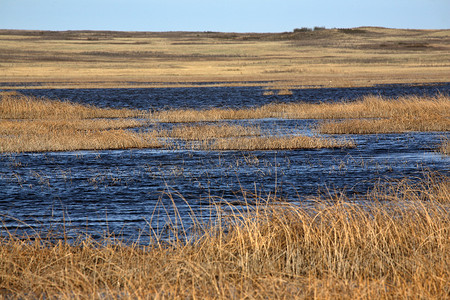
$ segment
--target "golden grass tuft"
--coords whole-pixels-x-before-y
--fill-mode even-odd
[[[450,142],[447,138],[446,140],[444,140],[439,150],[442,153],[446,155],[450,155]]]
[[[136,117],[140,115],[139,111],[127,109],[105,109],[92,106],[79,104],[57,100],[52,100],[45,98],[38,98],[31,96],[26,96],[22,94],[14,92],[0,92],[0,115],[2,119],[77,119],[100,118],[119,118]]]
[[[101,130],[79,130],[72,128],[63,129],[59,128],[56,130],[43,133],[31,133],[25,132],[13,135],[9,134],[0,136],[0,152],[33,152],[56,151],[93,150],[121,149],[140,148],[158,148],[162,147],[162,143],[158,141],[156,134],[152,133],[136,132],[121,129]]]
[[[232,298],[285,299],[397,299],[401,298],[420,299],[447,299],[450,294],[450,225],[448,177],[431,176],[418,184],[402,182],[383,189],[377,189],[366,195],[367,202],[358,204],[343,197],[320,200],[306,207],[278,203],[270,206],[263,198],[257,205],[240,212],[217,207],[218,219],[211,225],[197,223],[201,227],[190,241],[175,237],[166,241],[154,239],[149,246],[132,245],[109,239],[97,240],[82,236],[73,242],[57,241],[38,236],[32,239],[23,239],[3,230],[0,242],[0,292],[4,298],[172,298],[228,299]]]
[[[205,142],[201,144],[201,148],[207,150],[283,150],[306,149],[335,148],[352,148],[356,147],[355,143],[352,141],[342,139],[338,140],[338,139],[314,137],[304,136],[268,136],[264,137],[241,137],[230,139],[223,138]]]

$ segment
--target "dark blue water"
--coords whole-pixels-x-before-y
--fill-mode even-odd
[[[170,108],[193,108],[202,109],[214,107],[238,108],[259,106],[274,102],[296,102],[303,101],[308,102],[354,100],[366,95],[380,95],[388,97],[396,97],[408,95],[434,95],[438,93],[450,93],[450,82],[441,84],[412,86],[408,85],[386,85],[374,87],[306,89],[292,90],[293,95],[284,95],[264,96],[262,87],[212,87],[190,88],[143,88],[121,89],[36,89],[18,90],[24,94],[62,99],[66,99],[70,101],[104,107],[120,108],[125,107],[130,108],[159,110]]]
[[[31,234],[34,230],[45,231],[55,225],[77,230],[88,230],[96,236],[101,236],[106,232],[113,232],[132,242],[138,238],[145,243],[154,232],[164,234],[166,227],[191,226],[193,216],[206,222],[216,213],[210,203],[231,203],[238,206],[244,202],[253,203],[256,197],[273,200],[273,198],[300,204],[307,202],[310,197],[322,194],[341,192],[356,197],[367,192],[379,181],[406,178],[420,178],[424,172],[431,170],[450,175],[450,158],[436,152],[441,141],[449,136],[446,132],[416,133],[348,136],[359,145],[354,149],[333,149],[278,151],[231,151],[141,150],[89,151],[11,154],[1,154],[0,159],[0,216],[5,230]],[[448,93],[450,85],[412,87],[394,86],[371,88],[295,90],[293,96],[263,97],[261,88],[104,89],[76,90],[26,90],[29,94],[60,98],[107,107],[128,107],[146,109],[150,107],[248,107],[276,101],[336,101],[342,98],[354,99],[366,94],[379,94],[385,96],[396,96],[408,94],[425,94]],[[305,127],[311,125],[312,120],[259,120],[250,122],[275,131],[308,133]]]

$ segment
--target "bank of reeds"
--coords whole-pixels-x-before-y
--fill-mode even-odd
[[[450,295],[450,194],[448,177],[431,176],[418,184],[401,182],[391,186],[374,190],[366,195],[367,202],[359,204],[341,196],[310,203],[308,207],[278,203],[270,206],[263,198],[260,203],[243,211],[230,210],[217,207],[218,218],[210,225],[198,223],[199,229],[190,241],[175,234],[171,240],[162,241],[155,237],[149,246],[122,243],[113,239],[97,240],[82,235],[74,241],[57,240],[36,236],[22,239],[3,229],[0,241],[0,296],[6,298],[40,298],[79,299],[83,298],[232,299],[448,299]]]
[[[338,119],[381,118],[405,118],[403,119],[424,118],[432,123],[434,118],[448,119],[450,115],[450,97],[445,95],[438,95],[434,97],[429,97],[409,96],[392,99],[375,96],[365,96],[361,100],[350,102],[318,103],[308,103],[304,102],[294,103],[273,103],[259,107],[244,109],[221,109],[217,108],[201,110],[187,109],[168,110],[153,113],[151,117],[161,122],[186,122],[215,121],[231,119],[252,119],[275,118],[306,119]]]
[[[15,92],[0,92],[0,113],[1,119],[78,119],[101,118],[127,118],[140,116],[141,114],[138,110],[122,109],[108,109],[87,105],[74,103],[66,101],[54,100],[46,98],[39,98],[32,96],[28,96]]]
[[[23,132],[19,134],[9,134],[0,136],[0,152],[34,152],[57,151],[92,150],[122,149],[143,148],[162,148],[162,144],[157,138],[156,134],[152,132],[135,132],[121,129],[99,130],[77,130],[73,128],[57,128],[56,130],[43,133],[33,133]]]
[[[57,151],[114,149],[143,148],[149,148],[162,147],[154,132],[135,132],[123,129],[142,126],[145,122],[128,117],[139,115],[136,111],[124,109],[105,109],[62,101],[36,98],[22,95],[17,93],[3,92],[0,96],[0,152]]]
[[[401,133],[413,131],[423,132],[438,131],[450,131],[450,115],[446,117],[435,115],[419,115],[421,114],[413,116],[401,116],[384,119],[357,119],[338,121],[329,121],[319,124],[317,128],[320,133],[327,134],[372,134],[395,133]]]
[[[307,149],[336,148],[353,148],[357,146],[353,141],[342,139],[324,138],[312,136],[262,136],[260,137],[239,137],[230,139],[226,138],[215,139],[211,141],[205,141],[200,145],[201,149],[208,150],[284,150]]]

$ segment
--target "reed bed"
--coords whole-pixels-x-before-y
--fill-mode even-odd
[[[402,118],[427,117],[431,122],[433,118],[449,118],[450,114],[450,97],[446,95],[438,95],[434,97],[407,96],[396,99],[391,99],[378,96],[365,96],[360,100],[352,102],[326,103],[273,103],[259,107],[244,109],[220,109],[216,108],[203,110],[185,109],[155,112],[150,116],[160,122],[188,122],[215,121],[231,119],[252,119],[275,118],[300,119],[347,119],[370,118]]]
[[[89,131],[97,130],[122,129],[140,127],[147,123],[133,119],[87,119],[82,121],[76,120],[41,120],[0,120],[0,134],[7,135],[14,135],[26,133],[31,134],[48,134],[63,130],[71,129],[74,130],[91,130]]]
[[[450,114],[449,117],[425,115],[415,115],[417,116],[405,117],[393,117],[386,119],[356,119],[340,121],[334,121],[324,122],[318,125],[317,129],[320,133],[327,134],[372,134],[397,133],[401,133],[413,131],[423,132],[438,131],[450,131]]]
[[[158,148],[162,145],[154,132],[135,132],[123,129],[143,126],[146,122],[132,118],[139,115],[138,111],[123,109],[105,109],[62,101],[31,97],[12,92],[2,92],[0,96],[0,152],[25,152],[91,150],[140,148]]]
[[[317,104],[299,103],[280,105],[284,108],[282,110],[287,118],[325,119],[346,119],[369,118],[397,118],[431,116],[437,116],[447,118],[450,116],[450,96],[441,94],[433,97],[423,96],[407,96],[394,99],[378,96],[364,96],[361,100],[350,102],[321,103]]]
[[[444,176],[430,176],[418,185],[403,181],[381,189],[376,189],[365,196],[367,202],[358,204],[342,196],[318,200],[307,207],[279,203],[271,206],[264,198],[257,204],[245,210],[227,210],[216,206],[218,218],[210,224],[197,223],[200,228],[190,240],[185,239],[183,233],[177,234],[170,240],[159,240],[156,236],[149,246],[126,244],[106,236],[103,241],[82,235],[74,240],[48,238],[44,235],[21,238],[3,229],[0,241],[0,296],[6,298],[41,298],[78,299],[82,298],[227,299],[411,299],[448,299],[450,295],[450,205],[449,178]]]
[[[336,148],[353,148],[357,146],[353,141],[342,139],[325,138],[305,136],[264,136],[262,137],[240,137],[229,139],[226,138],[216,139],[212,141],[206,141],[201,144],[199,148],[206,150],[284,150],[307,149]]]
[[[138,148],[159,148],[163,146],[157,138],[156,134],[152,132],[134,132],[127,130],[120,129],[102,130],[77,130],[73,128],[59,129],[45,133],[30,133],[24,132],[19,134],[9,135],[0,135],[0,152],[34,152],[57,151],[92,150],[125,149]]]

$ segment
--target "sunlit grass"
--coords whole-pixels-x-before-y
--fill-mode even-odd
[[[124,109],[105,109],[68,102],[30,97],[15,93],[0,93],[0,152],[26,152],[86,150],[143,148],[154,148],[162,146],[155,133],[151,132],[134,132],[124,129],[143,126],[145,122],[128,117],[140,115],[137,111]]]
[[[31,96],[26,96],[22,94],[13,92],[0,92],[0,115],[2,119],[62,119],[67,120],[78,119],[101,118],[120,118],[135,117],[139,116],[139,111],[127,109],[105,109],[92,106],[57,100],[51,100],[47,98],[39,98]]]
[[[202,143],[200,147],[206,150],[284,150],[307,149],[334,148],[353,148],[357,146],[353,141],[341,139],[326,138],[305,136],[263,136],[261,137],[241,137],[230,139],[220,138],[222,139],[216,139],[212,141]]]
[[[176,126],[170,130],[162,130],[159,134],[165,137],[175,138],[185,140],[207,140],[217,138],[227,138],[247,136],[257,136],[261,135],[261,131],[260,127],[256,126],[250,126],[234,125],[222,123],[218,124],[209,125],[205,124],[193,125],[184,125]]]
[[[49,238],[45,236],[19,237],[3,229],[0,244],[0,291],[5,298],[190,298],[215,299],[246,298],[285,299],[289,298],[352,299],[396,299],[401,298],[446,299],[450,293],[450,248],[449,177],[431,175],[419,183],[401,182],[377,188],[361,198],[366,201],[358,203],[341,196],[310,202],[307,207],[284,203],[269,204],[266,199],[252,199],[252,203],[259,203],[241,211],[222,206],[215,207],[217,218],[210,224],[194,220],[197,229],[185,240],[186,235],[168,224],[167,228],[173,228],[172,238],[164,241],[154,234],[149,246],[125,243],[106,237],[100,240],[83,235],[71,240],[55,239],[55,231]]]

